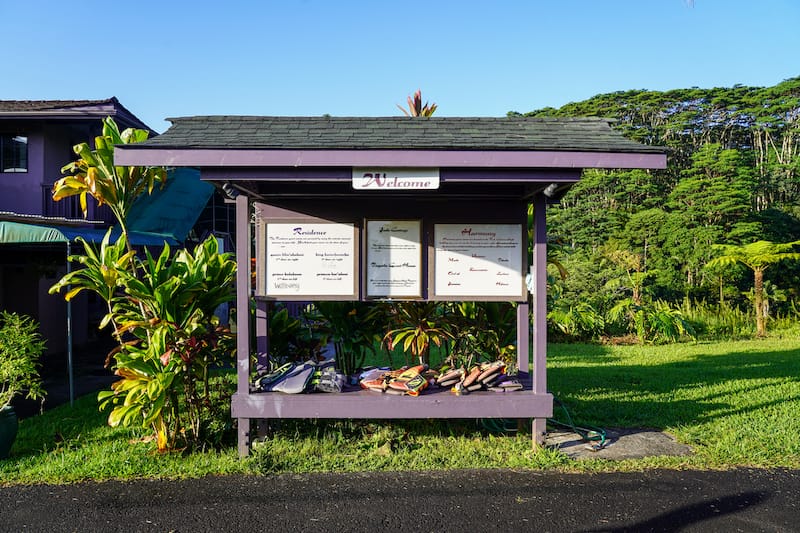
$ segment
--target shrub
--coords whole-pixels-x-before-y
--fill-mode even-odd
[[[38,331],[38,323],[28,316],[2,311],[0,315],[0,408],[7,406],[19,394],[31,399],[43,398],[45,393],[42,387],[39,374],[40,358],[45,348],[45,344]]]

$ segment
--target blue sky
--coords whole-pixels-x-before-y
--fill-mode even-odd
[[[101,99],[113,96],[158,132],[168,127],[165,117],[220,114],[272,115],[395,116],[408,95],[420,88],[425,99],[439,104],[438,116],[499,116],[582,100],[601,93],[634,89],[667,90],[677,88],[743,85],[768,86],[800,74],[800,0],[431,0],[427,2],[364,0],[232,0],[215,2],[174,0],[121,2],[86,0],[0,0],[0,43],[4,52],[0,67],[0,99]]]

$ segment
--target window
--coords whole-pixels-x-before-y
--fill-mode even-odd
[[[24,136],[18,135],[0,134],[0,172],[7,173],[20,173],[28,171],[28,138]]]

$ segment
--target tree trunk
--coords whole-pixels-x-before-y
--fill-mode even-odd
[[[759,337],[763,337],[766,335],[765,318],[763,311],[763,269],[755,268],[754,271],[754,309],[756,317],[756,335]]]

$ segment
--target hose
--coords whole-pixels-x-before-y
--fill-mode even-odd
[[[552,418],[548,419],[548,423],[557,426],[570,429],[575,433],[581,436],[582,439],[590,443],[593,451],[598,451],[606,446],[606,431],[601,428],[592,426],[586,427],[576,426],[573,421],[565,405],[554,395],[554,401],[563,411],[568,422],[562,422]]]
[[[605,447],[607,440],[606,431],[601,428],[592,426],[582,427],[575,425],[569,412],[563,402],[562,402],[553,394],[554,401],[562,410],[566,418],[567,422],[563,422],[552,418],[547,418],[547,423],[551,425],[570,429],[584,440],[590,443],[593,451],[599,451]],[[479,421],[484,429],[492,433],[501,434],[516,433],[518,430],[518,421],[515,419],[491,419],[479,419]]]

